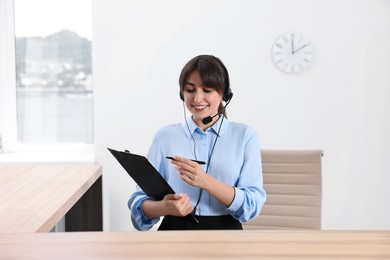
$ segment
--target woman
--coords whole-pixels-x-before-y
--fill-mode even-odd
[[[157,201],[145,195],[139,186],[128,202],[134,227],[139,230],[148,230],[159,221],[160,217],[164,218],[158,230],[217,229],[242,229],[241,223],[256,217],[260,212],[266,197],[263,185],[260,150],[258,137],[255,131],[247,125],[230,121],[226,117],[225,108],[232,98],[233,94],[230,89],[228,72],[221,60],[214,56],[208,55],[200,55],[190,60],[183,68],[179,79],[180,89],[180,97],[191,114],[189,118],[184,114],[185,122],[166,126],[157,131],[147,156],[149,160],[171,186],[176,193],[166,195],[163,200]]]

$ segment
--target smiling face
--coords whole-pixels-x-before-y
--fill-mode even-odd
[[[208,127],[214,124],[218,119],[218,117],[213,118],[213,121],[207,125],[202,124],[202,119],[209,116],[213,116],[218,113],[218,109],[222,101],[222,95],[212,86],[205,86],[202,80],[198,70],[194,70],[189,76],[187,80],[185,81],[183,91],[183,97],[187,108],[190,112],[195,123],[204,130]]]

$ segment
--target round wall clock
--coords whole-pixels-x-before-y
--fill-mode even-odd
[[[312,59],[313,55],[313,50],[312,45],[308,39],[302,35],[298,33],[292,32],[288,32],[279,36],[273,44],[272,49],[272,59],[277,68],[286,73],[290,74],[294,74],[299,73],[305,70],[309,65]]]

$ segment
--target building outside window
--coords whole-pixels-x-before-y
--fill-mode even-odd
[[[10,88],[13,84],[14,91],[6,91],[11,97],[16,99],[15,107],[9,107],[7,113],[14,113],[15,119],[9,121],[11,126],[15,122],[16,127],[9,127],[7,122],[2,122],[0,130],[4,132],[15,130],[15,134],[3,135],[2,139],[15,137],[14,144],[21,145],[38,144],[42,145],[81,144],[93,144],[93,96],[92,73],[92,33],[91,0],[0,0],[8,2],[7,14],[14,18],[6,20],[7,24],[13,21],[14,29],[14,61],[7,64],[14,64],[14,82],[0,88]],[[9,36],[10,30],[8,25],[6,32]],[[13,8],[8,7],[11,3]]]

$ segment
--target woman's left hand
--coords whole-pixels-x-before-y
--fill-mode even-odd
[[[171,160],[171,162],[179,173],[180,178],[185,182],[190,185],[199,187],[205,189],[207,182],[208,175],[205,173],[198,163],[182,157],[176,156],[173,157],[175,158]]]

